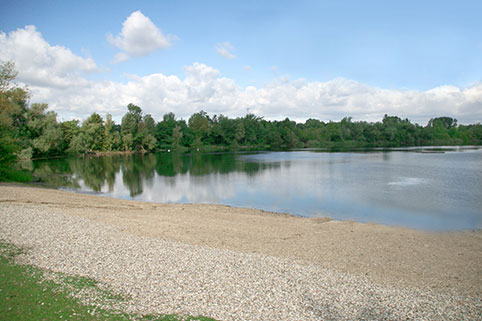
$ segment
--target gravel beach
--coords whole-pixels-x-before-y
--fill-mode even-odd
[[[19,261],[57,272],[87,276],[108,284],[116,290],[133,298],[125,308],[128,312],[147,313],[175,313],[206,316],[223,320],[482,320],[482,234],[481,230],[444,233],[433,233],[380,225],[306,218],[219,205],[189,204],[159,204],[124,200],[53,190],[12,185],[0,185],[0,239],[28,249],[27,253],[20,256]]]

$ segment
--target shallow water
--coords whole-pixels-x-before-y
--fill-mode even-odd
[[[34,162],[35,171],[56,186],[83,192],[94,192],[113,197],[167,203],[218,203],[241,207],[249,207],[311,217],[328,216],[337,220],[353,220],[363,222],[371,222],[429,230],[453,230],[482,228],[482,148],[441,148],[425,150],[411,148],[386,151],[381,150],[337,153],[317,151],[307,151],[178,155],[171,153],[163,153],[146,155],[112,156],[41,161]]]

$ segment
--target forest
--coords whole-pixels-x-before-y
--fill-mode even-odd
[[[109,113],[105,118],[95,112],[82,122],[78,120],[59,121],[56,113],[48,108],[47,104],[29,103],[30,94],[27,88],[22,87],[15,83],[16,74],[14,64],[10,62],[0,63],[0,180],[11,180],[17,161],[41,158],[59,157],[69,155],[128,152],[176,151],[180,152],[199,151],[278,150],[302,148],[357,148],[441,145],[482,145],[482,124],[462,125],[458,124],[456,119],[449,117],[431,118],[425,126],[412,123],[407,119],[385,115],[380,122],[352,121],[352,117],[346,117],[339,121],[326,122],[311,118],[302,123],[298,123],[287,118],[281,121],[266,120],[259,116],[249,113],[243,117],[231,118],[222,115],[210,115],[202,110],[190,116],[188,120],[179,119],[171,112],[166,114],[158,122],[149,114],[144,113],[139,105],[129,104],[120,124],[116,124]]]

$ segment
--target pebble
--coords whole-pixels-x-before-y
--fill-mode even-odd
[[[364,277],[322,268],[316,265],[301,265],[290,260],[253,253],[245,253],[202,246],[195,246],[167,240],[132,235],[101,223],[78,217],[65,215],[61,211],[28,205],[3,202],[0,206],[0,238],[29,250],[18,258],[23,263],[32,264],[50,271],[89,277],[107,285],[116,291],[130,296],[130,301],[121,307],[127,312],[146,314],[155,313],[201,315],[221,320],[436,320],[482,320],[482,301],[480,297],[461,296],[454,292],[437,293],[431,290],[378,284]]]

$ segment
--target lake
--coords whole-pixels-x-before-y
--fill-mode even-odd
[[[32,163],[35,173],[48,183],[60,188],[124,199],[132,199],[164,203],[214,203],[242,207],[248,207],[309,217],[330,217],[336,220],[353,220],[361,222],[370,222],[428,230],[482,229],[482,149],[475,147],[442,147],[438,148],[414,148],[349,152],[330,152],[315,150],[276,152],[205,154],[197,153],[184,155],[173,153],[142,154],[44,160],[39,160]]]

